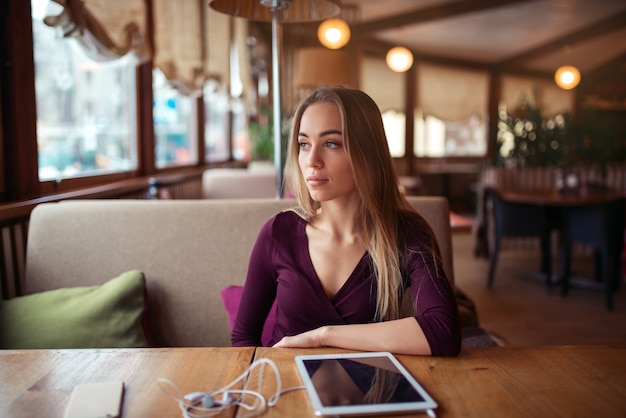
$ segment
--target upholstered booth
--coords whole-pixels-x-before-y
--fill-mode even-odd
[[[99,287],[128,271],[132,279],[123,279],[131,288],[135,322],[127,327],[128,332],[143,330],[150,338],[138,345],[151,344],[158,346],[230,346],[229,319],[221,298],[221,291],[230,286],[244,284],[249,255],[260,228],[272,215],[293,205],[293,201],[272,199],[194,200],[145,201],[139,200],[80,200],[43,204],[36,207],[31,216],[27,248],[25,296],[46,294],[50,291],[86,287],[91,292],[111,294]],[[441,250],[445,272],[453,284],[454,277],[448,201],[441,197],[410,197],[410,202],[424,216],[434,229]],[[129,291],[123,291],[119,303],[111,302],[111,311],[100,314],[112,318],[128,305]],[[98,346],[99,336],[94,328],[92,345]],[[64,340],[70,335],[58,335]]]

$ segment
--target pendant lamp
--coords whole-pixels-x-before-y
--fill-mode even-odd
[[[217,11],[236,17],[244,18],[255,21],[272,21],[272,61],[273,107],[274,162],[276,171],[276,188],[277,198],[281,197],[283,187],[282,128],[282,106],[280,82],[282,39],[282,23],[298,23],[324,20],[338,15],[341,9],[339,0],[211,0],[210,7]]]
[[[404,47],[398,46],[389,50],[386,55],[386,63],[390,69],[396,72],[405,72],[412,66],[413,62],[413,56],[410,50]]]
[[[560,66],[555,73],[555,81],[557,85],[563,89],[568,90],[575,88],[580,82],[581,76],[579,71],[576,67],[570,66]]]
[[[351,33],[349,25],[344,20],[336,18],[326,20],[319,25],[317,35],[318,35],[318,39],[323,46],[330,49],[338,49],[343,47],[349,42]]]

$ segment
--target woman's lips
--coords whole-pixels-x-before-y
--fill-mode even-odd
[[[320,186],[325,184],[329,181],[327,179],[319,177],[314,176],[310,176],[306,178],[308,184],[312,186]]]

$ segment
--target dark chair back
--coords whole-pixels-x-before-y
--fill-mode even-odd
[[[549,286],[551,282],[551,257],[550,230],[552,226],[549,220],[547,210],[541,206],[518,203],[505,200],[496,189],[486,189],[487,201],[491,202],[492,207],[494,231],[494,247],[491,256],[490,266],[488,276],[488,287],[492,286],[498,256],[503,238],[508,237],[539,237],[541,241],[542,260],[541,265],[541,272],[546,275],[546,281]]]
[[[572,208],[567,211],[566,222],[566,231],[567,237],[566,256],[564,276],[563,292],[567,293],[569,285],[569,266],[571,259],[571,246],[575,241],[592,246],[596,251],[601,278],[604,282],[605,296],[607,309],[613,309],[612,293],[620,287],[622,255],[624,243],[624,233],[626,225],[626,198],[619,198],[604,204]]]

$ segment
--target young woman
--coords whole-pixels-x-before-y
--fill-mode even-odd
[[[388,351],[399,354],[456,355],[460,352],[461,333],[455,297],[441,265],[438,246],[429,225],[406,201],[399,187],[385,135],[380,111],[371,98],[361,91],[343,88],[323,88],[315,91],[300,105],[294,117],[285,172],[287,185],[296,196],[297,208],[277,214],[263,226],[251,255],[248,273],[232,335],[234,346],[259,346],[266,316],[276,300],[276,321],[270,342],[276,347],[315,347],[328,346],[367,351]],[[412,303],[402,302],[406,292]],[[402,308],[410,304],[409,312]]]

